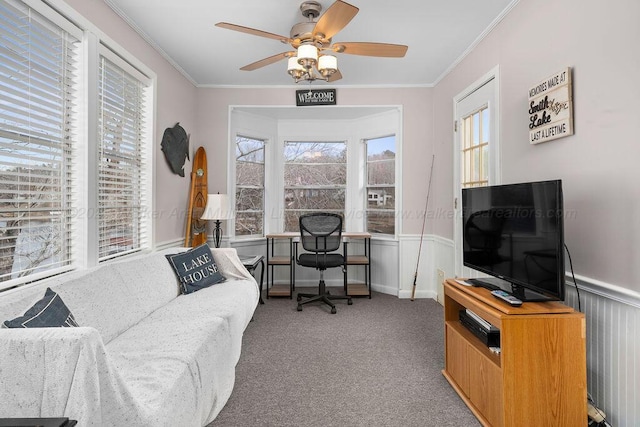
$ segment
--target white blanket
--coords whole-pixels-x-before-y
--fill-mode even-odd
[[[138,319],[117,311],[123,295],[109,297],[102,292],[96,293],[98,299],[85,303],[108,313],[95,313],[76,307],[83,314],[76,317],[82,328],[0,329],[0,415],[8,417],[44,417],[65,416],[79,421],[79,425],[114,426],[204,426],[215,418],[230,396],[234,383],[235,367],[240,355],[242,335],[257,305],[259,296],[256,282],[242,265],[233,249],[213,249],[213,254],[220,271],[229,280],[192,294],[178,296],[165,303],[166,296],[160,298],[162,305],[146,314],[150,309],[148,304],[135,309],[144,316]],[[75,315],[74,304],[90,300],[87,295],[74,295],[84,286],[75,279],[66,296],[64,283],[57,290]],[[131,272],[132,264],[124,262],[102,267],[112,269],[110,277],[120,277]],[[164,258],[164,254],[154,254],[136,261],[136,267],[165,266],[158,257]],[[135,288],[127,285],[126,295],[137,298]],[[112,324],[89,324],[85,322],[107,322],[114,317],[119,318]],[[178,289],[173,275],[163,279]],[[151,289],[148,284],[138,287],[147,293]],[[94,277],[108,276],[104,270]],[[91,286],[105,286],[100,283]]]

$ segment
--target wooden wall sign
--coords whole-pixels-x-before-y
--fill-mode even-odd
[[[567,136],[573,135],[573,119],[572,96],[571,67],[567,68],[545,79],[529,89],[529,102],[528,106],[529,122],[529,138],[531,144],[536,144]]]
[[[304,106],[327,105],[336,105],[336,89],[322,89],[320,90],[296,90],[296,106]]]

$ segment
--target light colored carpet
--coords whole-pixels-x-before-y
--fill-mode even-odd
[[[304,306],[303,312],[296,312],[296,300],[271,298],[257,308],[254,319],[245,331],[242,354],[237,367],[235,386],[230,400],[210,427],[249,426],[480,426],[478,422],[440,373],[444,366],[443,308],[432,299],[410,301],[374,292],[372,299],[354,298],[351,307],[344,301],[336,302],[338,314],[329,314],[329,307],[316,303]],[[300,289],[303,293],[314,289]]]

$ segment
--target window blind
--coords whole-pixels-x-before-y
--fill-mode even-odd
[[[19,2],[9,0],[0,3],[0,289],[70,269],[72,261],[72,214],[73,204],[72,183],[74,146],[77,140],[75,117],[79,40],[34,10]]]
[[[98,188],[98,211],[99,233],[98,256],[100,261],[139,250],[146,246],[149,232],[142,217],[146,195],[144,188],[145,159],[144,124],[145,84],[129,72],[106,56],[101,54],[99,69],[98,105],[99,141]]]

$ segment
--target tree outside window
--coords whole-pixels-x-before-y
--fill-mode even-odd
[[[347,169],[346,142],[286,142],[284,148],[284,231],[299,231],[298,219],[300,215],[313,212],[332,212],[345,216],[345,200],[347,177]]]
[[[0,39],[0,282],[12,281],[25,282],[37,274],[50,274],[70,268],[71,260],[72,187],[70,178],[74,172],[72,157],[77,138],[74,132],[73,107],[77,102],[77,60],[79,40],[25,4],[3,2],[0,6],[0,25],[2,32]]]
[[[264,220],[264,193],[265,171],[265,141],[241,136],[236,136],[236,189],[235,212],[235,236],[262,236]]]
[[[366,211],[366,230],[371,233],[395,235],[395,211],[396,203],[395,170],[396,156],[395,135],[365,140],[366,152],[366,190],[367,194]]]

